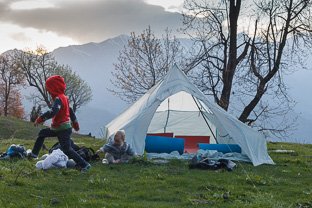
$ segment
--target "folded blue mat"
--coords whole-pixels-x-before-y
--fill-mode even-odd
[[[170,153],[173,151],[177,151],[181,154],[183,154],[184,150],[184,139],[180,138],[174,138],[158,136],[146,136],[145,143],[145,148],[146,152],[151,153]]]
[[[216,151],[224,153],[235,152],[241,153],[241,147],[239,145],[235,144],[212,144],[202,143],[198,143],[199,149],[208,150],[216,150]]]

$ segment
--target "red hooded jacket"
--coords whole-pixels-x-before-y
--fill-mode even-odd
[[[69,102],[67,96],[66,97],[64,93],[65,93],[66,85],[64,81],[64,78],[58,75],[56,75],[49,77],[46,81],[46,88],[49,93],[51,96],[53,101],[57,98],[59,98],[62,104],[60,109],[58,113],[52,118],[52,122],[51,127],[55,129],[59,128],[61,125],[66,124],[70,129],[70,115]]]

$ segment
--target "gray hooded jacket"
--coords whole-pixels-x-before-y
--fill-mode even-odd
[[[111,154],[114,158],[115,160],[120,159],[122,159],[123,156],[134,156],[135,154],[133,150],[128,143],[124,142],[125,143],[121,146],[118,146],[114,145],[114,141],[110,140],[112,141],[110,141],[102,147],[100,148],[103,152]]]

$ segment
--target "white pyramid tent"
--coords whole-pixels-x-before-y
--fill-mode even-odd
[[[262,134],[241,122],[218,106],[208,101],[204,94],[194,85],[190,82],[186,76],[177,66],[173,66],[169,71],[162,81],[159,82],[137,101],[131,106],[107,125],[105,129],[105,137],[108,138],[116,131],[120,129],[124,129],[126,133],[126,140],[134,149],[139,154],[143,154],[145,146],[145,139],[147,131],[156,132],[164,132],[164,120],[167,121],[165,127],[169,131],[181,134],[187,135],[189,130],[193,136],[197,131],[198,135],[210,134],[211,138],[215,138],[219,144],[237,144],[242,148],[242,153],[248,156],[253,165],[268,164],[274,164],[267,152],[266,140]],[[163,110],[168,102],[166,99],[169,98],[175,100],[174,96],[179,97],[180,101],[177,106],[171,107],[170,100],[168,105],[171,111],[170,114],[172,123],[168,124],[168,112]],[[190,100],[196,101],[197,111],[195,115],[193,110],[188,109],[179,111],[173,111],[181,105],[187,106]],[[192,122],[188,122],[192,117],[196,118]],[[198,114],[200,108],[200,116],[193,116]]]
[[[152,120],[150,125],[148,129],[148,133],[155,133],[174,132],[175,135],[206,136],[210,136],[210,143],[217,143],[216,139],[215,139],[217,131],[216,126],[207,119],[208,115],[213,113],[209,111],[209,109],[205,108],[201,101],[197,99],[191,95],[183,91],[180,91],[164,100],[157,109]]]

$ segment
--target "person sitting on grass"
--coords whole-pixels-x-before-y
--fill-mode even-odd
[[[46,137],[57,137],[61,147],[61,149],[69,158],[74,160],[81,169],[82,172],[88,171],[92,166],[82,158],[72,147],[71,141],[70,137],[72,133],[72,125],[75,130],[79,131],[79,125],[77,121],[75,121],[71,124],[70,118],[71,114],[70,110],[68,97],[63,93],[65,93],[66,85],[64,81],[64,78],[58,75],[54,75],[47,79],[45,85],[46,89],[51,96],[53,101],[51,109],[41,115],[37,118],[35,122],[35,126],[42,123],[47,120],[52,118],[52,123],[50,128],[41,129],[38,135],[38,137],[31,152],[30,152],[28,156],[33,158],[37,158],[40,150],[42,148],[44,141]]]
[[[113,139],[109,140],[110,141],[98,150],[96,152],[98,155],[101,151],[105,153],[105,158],[108,164],[122,163],[126,163],[135,156],[135,153],[128,143],[125,142],[125,131],[123,130],[118,130],[114,135]]]

